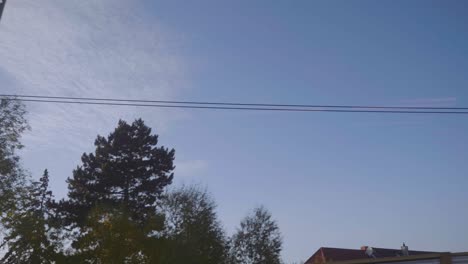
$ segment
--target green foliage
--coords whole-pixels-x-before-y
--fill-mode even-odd
[[[192,186],[190,187],[184,187],[171,191],[163,201],[163,207],[166,218],[166,227],[164,233],[170,244],[168,260],[169,263],[176,263],[211,264],[226,263],[227,251],[227,244],[225,235],[220,223],[217,218],[216,211],[216,204],[206,191],[196,187]]]
[[[24,105],[19,101],[11,99],[0,99],[0,176],[4,176],[10,174],[16,169],[19,158],[14,152],[24,146],[19,141],[21,134],[29,127],[25,118],[26,111]]]
[[[50,207],[52,203],[52,194],[48,189],[48,185],[49,177],[46,169],[39,182],[34,182],[25,186],[16,196],[17,200],[15,204],[7,209],[4,216],[1,220],[2,225],[6,228],[7,232],[1,247],[8,250],[1,260],[4,263],[51,263],[56,260],[58,256],[57,252],[60,245],[57,241],[58,235],[57,226],[53,218],[53,209]]]
[[[280,255],[282,247],[282,240],[278,225],[275,220],[273,220],[270,212],[263,207],[254,208],[253,214],[248,216],[242,220],[239,228],[232,238],[232,247],[231,249],[232,259],[235,263],[246,264],[280,264],[281,262]]]
[[[74,247],[78,249],[74,257],[76,262],[87,263],[159,263],[161,253],[160,239],[155,236],[147,235],[153,230],[162,228],[163,220],[161,217],[149,220],[143,228],[131,220],[129,211],[124,208],[111,208],[103,206],[98,206],[91,211],[91,213],[88,218],[88,227],[84,230],[84,235],[74,242]]]
[[[14,207],[19,194],[23,192],[22,188],[25,184],[25,175],[19,164],[19,158],[16,154],[16,150],[20,149],[24,146],[20,142],[20,135],[29,127],[24,115],[26,114],[24,105],[20,102],[15,100],[1,99],[0,102],[0,217],[5,216],[5,212],[10,208]]]

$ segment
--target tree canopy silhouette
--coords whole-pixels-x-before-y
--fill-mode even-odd
[[[167,259],[168,263],[218,264],[219,263],[227,263],[227,239],[216,212],[216,204],[210,195],[206,190],[196,186],[183,186],[167,193],[163,200],[162,207],[166,218],[165,225],[164,235],[168,242]]]
[[[174,166],[173,164],[175,151],[158,145],[158,136],[153,134],[150,128],[144,124],[143,120],[137,119],[131,125],[120,119],[117,127],[107,138],[98,136],[94,144],[96,148],[94,153],[82,154],[82,165],[77,167],[73,172],[73,176],[67,180],[69,187],[68,200],[61,202],[61,209],[66,214],[67,223],[75,227],[85,227],[87,222],[87,217],[96,206],[102,206],[116,208],[123,208],[129,215],[130,219],[140,226],[145,226],[150,219],[154,219],[157,209],[157,202],[166,186],[172,183]]]
[[[232,238],[228,239],[216,214],[216,204],[207,191],[194,186],[184,187],[165,192],[167,186],[172,183],[173,178],[175,150],[158,145],[158,137],[140,118],[130,124],[120,120],[115,130],[106,137],[98,136],[94,142],[95,150],[91,153],[84,153],[81,158],[82,164],[78,166],[68,180],[68,198],[56,203],[49,188],[49,175],[46,169],[39,181],[34,181],[21,168],[15,150],[22,148],[18,138],[27,127],[24,108],[19,102],[1,100],[0,106],[0,223],[4,230],[0,248],[4,253],[0,261],[7,263],[188,263],[270,264],[280,263],[281,239],[278,227],[268,211],[262,207],[255,209],[253,214],[245,218]]]

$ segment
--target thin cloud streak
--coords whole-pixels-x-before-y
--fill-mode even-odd
[[[169,31],[164,29],[152,18],[145,16],[141,6],[130,1],[118,0],[82,1],[63,1],[53,0],[35,1],[17,0],[10,3],[0,26],[0,60],[3,64],[0,68],[0,82],[8,85],[1,90],[10,93],[131,98],[157,98],[172,99],[182,91],[177,87],[185,87],[185,72],[183,59],[175,55],[168,43],[173,43],[172,37]],[[84,143],[90,144],[98,133],[107,135],[114,126],[119,118],[130,120],[137,117],[143,117],[150,125],[159,129],[165,129],[170,121],[184,118],[182,112],[171,111],[171,116],[164,110],[125,108],[118,109],[106,107],[84,106],[68,106],[48,104],[28,104],[29,118],[33,130],[24,137],[27,147],[36,146],[42,148],[54,145],[68,146],[72,149],[80,148]]]
[[[204,160],[187,160],[177,161],[176,159],[175,165],[176,163],[175,175],[178,177],[184,178],[186,177],[201,176],[200,174],[204,172],[208,167],[208,162]]]

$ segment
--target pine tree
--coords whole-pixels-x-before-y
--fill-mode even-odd
[[[88,231],[75,241],[73,246],[78,250],[73,257],[75,263],[132,263],[139,264],[150,263],[155,264],[159,263],[162,248],[160,242],[161,240],[154,236],[148,236],[148,232],[156,228],[161,230],[161,226],[151,226],[151,223],[158,223],[162,224],[162,220],[156,221],[151,221],[144,227],[138,226],[129,218],[128,211],[123,208],[109,208],[98,206],[93,209],[88,219]]]
[[[91,214],[95,208],[109,208],[108,213],[113,215],[113,219],[118,219],[118,215],[124,212],[128,217],[132,227],[136,226],[150,234],[157,229],[162,229],[162,224],[157,222],[162,221],[157,212],[157,204],[165,187],[172,182],[174,166],[173,164],[175,151],[158,145],[158,136],[151,134],[151,128],[147,127],[142,120],[139,119],[130,124],[120,120],[117,127],[107,138],[98,136],[94,144],[96,148],[94,153],[82,154],[82,165],[73,170],[73,177],[68,179],[69,188],[68,199],[60,202],[59,207],[66,220],[65,225],[72,228],[77,227],[81,229],[81,233],[91,232],[94,224],[90,220]],[[147,230],[147,226],[152,226],[154,230]],[[80,244],[79,238],[75,244]]]

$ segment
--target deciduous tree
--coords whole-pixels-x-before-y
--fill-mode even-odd
[[[184,186],[168,193],[163,202],[163,211],[166,217],[165,236],[172,246],[167,252],[170,256],[168,263],[182,263],[209,264],[226,263],[227,253],[227,244],[225,234],[217,217],[215,203],[206,190],[200,188],[195,186]]]
[[[18,198],[18,194],[23,193],[22,189],[26,183],[26,177],[24,172],[19,164],[19,157],[16,153],[17,150],[22,148],[23,146],[20,141],[20,138],[22,134],[28,127],[27,121],[25,117],[26,112],[25,107],[21,102],[12,98],[10,99],[0,99],[0,217],[5,216],[5,212],[15,206],[15,202]]]
[[[57,253],[60,246],[58,239],[58,231],[51,206],[53,201],[52,193],[48,188],[49,176],[46,169],[43,175],[38,182],[33,182],[21,189],[21,193],[17,194],[17,201],[13,206],[6,209],[5,216],[1,218],[1,223],[7,230],[6,235],[3,240],[2,247],[7,250],[2,259],[2,263],[52,263],[57,260],[59,256]]]
[[[243,264],[280,264],[281,262],[280,254],[282,249],[282,240],[278,225],[268,210],[263,207],[253,209],[253,214],[248,216],[241,221],[240,226],[232,238],[232,246],[231,250],[232,258],[236,263]]]
[[[13,99],[0,99],[0,176],[4,176],[10,174],[17,168],[19,158],[16,154],[16,150],[21,149],[23,146],[20,141],[20,136],[28,127],[27,121],[25,117],[26,111],[25,106],[19,101]]]

